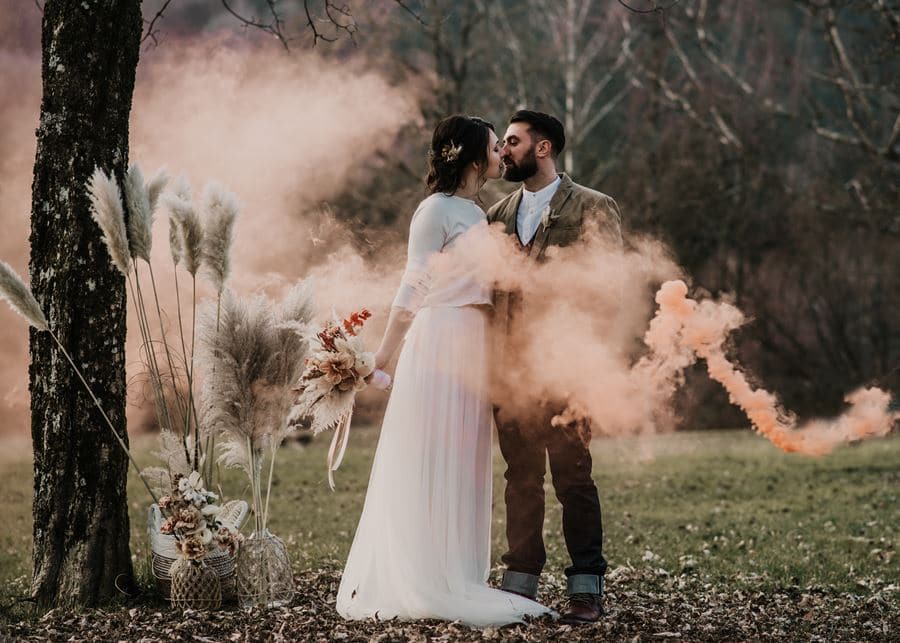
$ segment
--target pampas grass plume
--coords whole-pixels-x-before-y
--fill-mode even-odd
[[[205,220],[203,228],[203,264],[217,293],[222,293],[230,272],[230,252],[232,243],[234,226],[239,207],[234,195],[229,192],[219,183],[213,182],[207,185],[203,197],[203,208]]]
[[[201,318],[201,349],[198,355],[198,363],[206,375],[203,382],[202,393],[205,430],[222,435],[220,462],[229,467],[243,468],[251,477],[249,441],[253,449],[261,449],[266,443],[273,423],[279,420],[269,398],[260,394],[267,388],[273,353],[280,349],[274,336],[270,303],[261,295],[241,299],[226,288],[221,299],[220,324],[216,323],[215,312],[210,309]]]
[[[181,235],[178,223],[174,217],[170,215],[169,220],[169,242],[171,255],[174,263],[177,266],[181,261],[183,254],[181,239]]]
[[[124,276],[130,272],[130,253],[127,236],[121,194],[117,183],[99,168],[95,168],[88,186],[88,192],[91,204],[91,214],[103,233],[104,241],[113,263]]]
[[[145,185],[148,196],[151,214],[156,210],[160,196],[161,196],[170,178],[165,169],[161,167],[156,173]]]
[[[152,244],[152,233],[153,215],[148,191],[144,181],[143,173],[137,164],[132,164],[127,173],[124,185],[125,200],[128,207],[128,233],[130,245],[130,253],[132,257],[143,259],[149,263]]]
[[[49,330],[49,325],[37,301],[28,287],[17,273],[5,262],[0,261],[0,296],[8,302],[12,308],[38,330],[44,331]]]
[[[179,258],[184,258],[185,267],[191,275],[196,275],[202,263],[203,230],[201,222],[192,203],[190,186],[184,177],[180,176],[176,181],[173,191],[164,197],[165,203],[170,212],[171,220],[174,220],[176,229],[174,235],[170,232],[170,247],[177,264]],[[177,246],[177,250],[173,244],[173,237]]]

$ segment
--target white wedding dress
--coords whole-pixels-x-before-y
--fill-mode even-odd
[[[473,201],[437,193],[422,201],[411,222],[408,264],[394,305],[417,312],[401,352],[373,464],[365,504],[338,591],[336,609],[346,619],[439,619],[483,627],[521,621],[523,616],[549,613],[548,609],[534,601],[489,587],[492,480],[492,412],[488,393],[486,308],[490,303],[490,290],[478,280],[476,268],[435,271],[435,257],[473,234],[486,233],[485,214]]]

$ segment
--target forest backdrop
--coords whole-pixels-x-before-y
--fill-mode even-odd
[[[303,2],[144,1],[144,34],[132,115],[131,158],[152,171],[156,162],[200,180],[219,178],[245,201],[236,247],[237,289],[278,289],[321,265],[329,254],[347,252],[391,271],[402,263],[401,243],[415,204],[421,198],[425,143],[437,118],[458,111],[482,115],[504,129],[507,116],[522,105],[549,111],[565,121],[570,139],[561,163],[574,179],[616,197],[629,233],[664,239],[697,288],[732,299],[753,321],[737,334],[730,353],[799,414],[820,415],[837,411],[846,392],[865,383],[900,391],[900,56],[900,11],[893,2],[824,0],[628,2],[637,11],[663,4],[665,12],[637,13],[612,0],[350,1],[348,15],[329,2],[308,2],[315,30],[310,30]],[[40,94],[40,3],[6,0],[11,8],[0,20],[0,217],[7,232],[0,241],[2,256],[20,270],[26,265],[30,185]],[[4,307],[0,314],[3,433],[27,431],[27,332]],[[745,424],[718,387],[697,368],[678,400],[685,424],[697,428]],[[498,181],[485,189],[486,205],[513,186]],[[141,400],[133,394],[130,416]]]

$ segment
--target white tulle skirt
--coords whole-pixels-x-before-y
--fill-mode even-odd
[[[496,625],[520,621],[524,615],[540,615],[550,610],[533,601],[489,587],[492,476],[491,471],[492,416],[488,392],[486,315],[475,307],[434,307],[419,310],[402,349],[373,464],[365,504],[338,591],[336,609],[346,619],[416,619],[433,618],[481,626]]]

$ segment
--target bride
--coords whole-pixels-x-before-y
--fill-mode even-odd
[[[549,613],[548,608],[523,597],[487,586],[490,560],[492,424],[488,385],[487,309],[491,303],[489,286],[480,282],[476,270],[436,271],[434,260],[457,244],[466,244],[468,235],[486,232],[486,213],[473,201],[486,179],[500,177],[499,142],[491,124],[478,118],[455,115],[442,120],[433,132],[427,180],[429,196],[420,203],[411,221],[407,265],[391,310],[383,340],[375,356],[376,368],[383,368],[403,343],[370,477],[365,504],[338,591],[336,609],[345,619],[436,618],[480,627],[521,621],[523,616]]]

